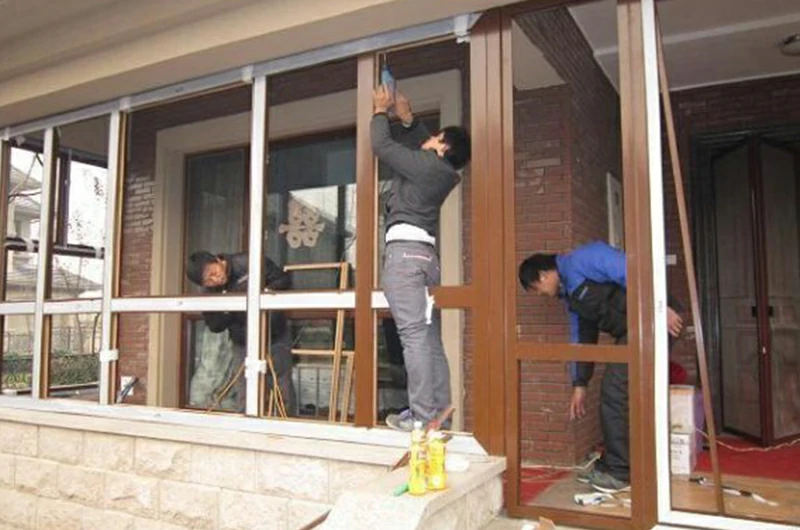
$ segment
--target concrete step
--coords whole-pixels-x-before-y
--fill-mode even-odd
[[[495,518],[503,505],[502,478],[506,463],[504,458],[496,457],[462,455],[471,462],[468,471],[448,474],[448,486],[446,490],[417,497],[406,494],[396,498],[391,493],[408,480],[408,467],[399,469],[342,495],[336,503],[326,521],[320,526],[320,530],[479,530]]]

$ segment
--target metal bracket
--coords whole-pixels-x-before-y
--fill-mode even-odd
[[[119,360],[119,350],[104,350],[99,353],[100,362],[105,363]]]
[[[246,358],[245,363],[245,375],[247,378],[256,377],[263,373],[267,372],[267,360],[258,359]]]
[[[456,37],[456,40],[458,44],[469,42],[469,32],[471,25],[471,15],[458,15],[454,17],[454,33]]]

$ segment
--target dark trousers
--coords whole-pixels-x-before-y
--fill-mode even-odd
[[[429,306],[427,297],[429,290],[440,283],[440,265],[436,250],[430,245],[417,242],[391,242],[386,246],[384,267],[382,279],[383,287],[402,345],[407,378],[409,405],[416,419],[427,423],[450,405],[450,385],[449,368],[442,341],[440,311]]]
[[[601,388],[600,401],[600,421],[605,450],[603,457],[595,467],[600,471],[605,472],[622,481],[629,481],[630,476],[629,445],[629,404],[628,381],[628,366],[624,363],[607,363],[605,369]]]

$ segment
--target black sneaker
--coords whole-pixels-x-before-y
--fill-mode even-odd
[[[595,471],[590,478],[590,485],[596,490],[605,493],[612,494],[630,491],[630,486],[629,482],[620,480],[607,473],[599,471]]]
[[[575,477],[577,482],[584,484],[591,484],[594,475],[596,471],[593,466],[587,470],[581,471]]]

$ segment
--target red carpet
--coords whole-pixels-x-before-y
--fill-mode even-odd
[[[727,475],[736,475],[792,481],[800,481],[800,442],[794,445],[767,452],[756,451],[750,452],[737,452],[720,445],[719,454],[721,472]],[[711,473],[710,451],[705,450],[698,457],[696,471]],[[759,447],[751,442],[739,439],[726,437],[718,440],[736,448],[746,448]]]
[[[571,475],[571,472],[567,471],[544,468],[522,468],[520,480],[520,500],[521,504],[532,504],[541,493],[553,484],[566,477]]]

